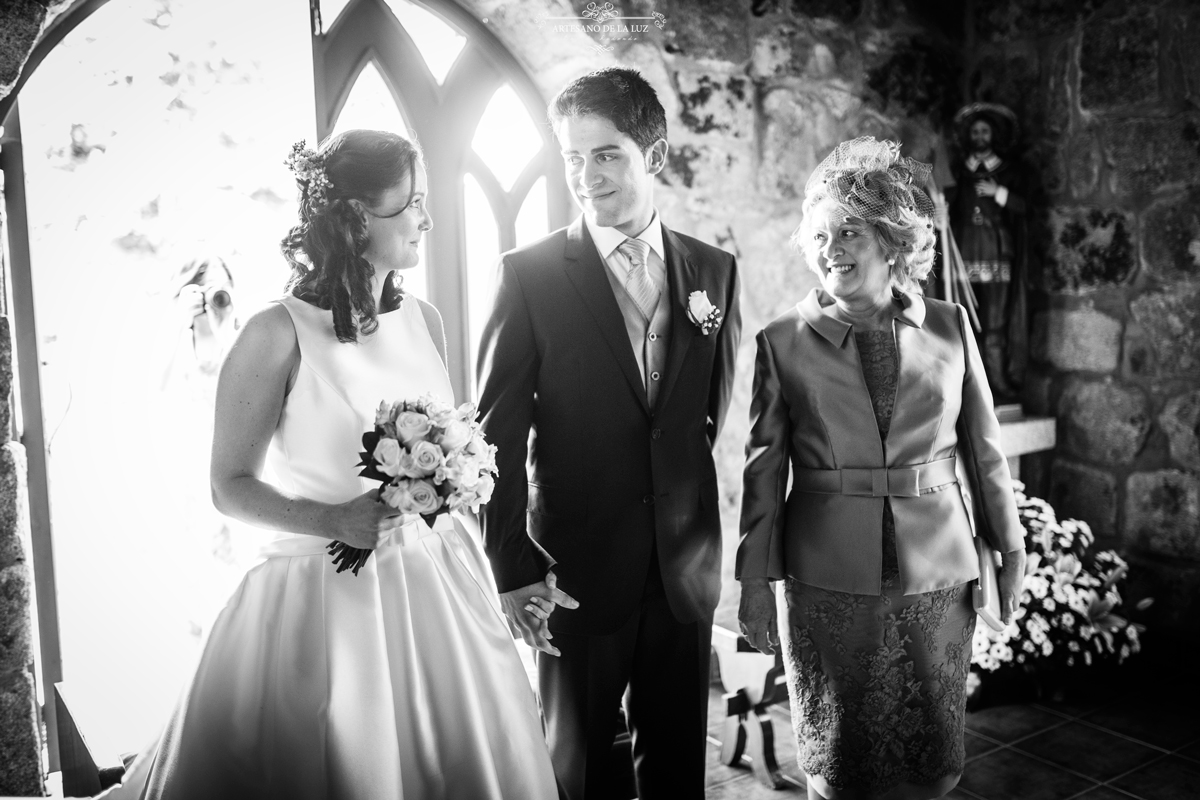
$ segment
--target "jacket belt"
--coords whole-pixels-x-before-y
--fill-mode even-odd
[[[921,490],[956,482],[956,457],[952,457],[924,464],[887,468],[861,468],[827,469],[793,468],[793,490],[811,493],[879,497],[920,497]]]

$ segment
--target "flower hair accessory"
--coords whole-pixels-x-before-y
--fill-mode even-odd
[[[805,187],[806,205],[814,204],[824,197],[829,197],[865,220],[885,218],[897,223],[904,208],[929,220],[934,215],[934,205],[924,188],[932,172],[931,166],[900,154],[900,144],[892,141],[879,141],[869,135],[840,143],[820,164],[809,179]]]
[[[687,311],[689,319],[700,328],[702,333],[706,336],[720,326],[723,314],[721,310],[717,308],[709,301],[706,291],[692,291],[688,298],[688,307]]]
[[[292,151],[285,160],[285,165],[292,171],[301,190],[302,200],[307,202],[313,210],[319,210],[325,207],[328,201],[328,191],[334,188],[325,170],[325,157],[306,146],[305,140],[293,144]]]

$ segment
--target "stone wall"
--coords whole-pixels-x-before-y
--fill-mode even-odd
[[[1013,106],[1023,120],[1025,156],[1039,179],[1034,220],[1033,368],[1025,399],[1028,410],[1060,417],[1059,450],[1027,475],[1034,490],[1054,500],[1062,515],[1087,519],[1103,540],[1128,552],[1136,567],[1134,593],[1155,595],[1154,631],[1197,632],[1200,551],[1197,516],[1200,503],[1200,145],[1200,13],[1186,0],[919,0],[622,0],[614,4],[625,17],[663,13],[666,25],[631,40],[598,43],[583,33],[550,34],[538,17],[582,15],[589,0],[462,0],[522,61],[547,98],[568,80],[591,69],[619,62],[639,67],[658,90],[667,110],[673,151],[656,196],[667,224],[734,251],[742,268],[744,335],[733,409],[718,447],[729,572],[736,538],[742,449],[747,431],[754,335],[764,324],[802,297],[816,281],[785,243],[798,221],[805,180],[836,142],[862,134],[900,138],[911,155],[927,157],[955,109],[965,100],[993,100]],[[15,78],[29,37],[0,18],[0,95]],[[21,0],[4,5],[0,15],[36,22],[65,4]],[[728,625],[736,593],[726,591],[721,614]],[[0,492],[9,499],[21,494],[6,482]]]
[[[13,354],[10,321],[2,298],[6,297],[3,249],[0,249],[0,795],[40,796],[44,794],[41,729],[35,686],[33,648],[37,645],[32,634],[32,603],[33,585],[29,554],[29,526],[25,455],[23,445],[10,440],[13,396]],[[7,233],[0,213],[0,242]]]
[[[589,70],[617,63],[637,67],[656,88],[667,112],[671,155],[656,191],[657,204],[667,225],[723,247],[737,255],[742,277],[743,338],[732,409],[717,448],[725,539],[725,586],[717,621],[734,628],[737,593],[732,575],[755,348],[754,337],[765,324],[798,301],[817,283],[800,256],[788,249],[788,238],[799,222],[804,185],[815,166],[840,141],[864,134],[901,139],[911,154],[927,158],[939,134],[960,103],[962,9],[957,1],[923,2],[918,13],[899,0],[763,0],[733,3],[716,0],[638,0],[615,4],[626,17],[663,13],[667,24],[629,41],[613,41],[611,53],[596,49],[586,34],[552,34],[536,22],[539,16],[583,15],[588,0],[574,0],[572,5],[539,0],[520,3],[474,0],[470,4],[525,66],[548,98],[566,82]]]
[[[1200,6],[1169,0],[1134,3],[1093,0],[1009,0],[1003,3],[977,3],[967,53],[967,84],[973,98],[1009,103],[1027,125],[1026,154],[1041,183],[1040,211],[1032,222],[1037,260],[1031,346],[1032,376],[1025,393],[1026,409],[1059,417],[1059,447],[1037,481],[1061,515],[1088,520],[1102,544],[1125,551],[1134,565],[1134,592],[1157,597],[1147,620],[1155,633],[1185,635],[1200,632],[1197,585],[1200,581],[1200,95]]]
[[[32,619],[33,580],[29,554],[29,525],[24,447],[11,440],[13,391],[13,356],[11,326],[5,302],[6,264],[0,247],[0,795],[41,796],[45,794],[42,765],[42,737],[34,674]],[[66,2],[18,0],[0,5],[0,98],[12,90],[48,16],[53,16],[67,6]],[[8,235],[0,213],[0,242]]]

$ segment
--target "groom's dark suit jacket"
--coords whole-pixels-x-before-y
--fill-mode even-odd
[[[501,592],[540,582],[552,564],[561,589],[581,602],[578,610],[558,610],[549,620],[552,631],[596,635],[614,632],[639,605],[655,545],[666,596],[676,620],[689,623],[711,615],[718,601],[721,540],[716,474],[711,450],[729,404],[740,329],[736,261],[731,254],[663,227],[668,283],[666,299],[673,304],[670,348],[655,408],[650,407],[622,314],[598,253],[580,217],[571,226],[501,257],[495,308],[482,336],[479,358],[480,410],[487,439],[498,447],[499,478],[484,514],[485,545]],[[706,336],[687,316],[688,296],[700,290],[725,314],[721,327]]]

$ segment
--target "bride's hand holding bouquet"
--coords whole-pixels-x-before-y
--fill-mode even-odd
[[[468,509],[475,514],[490,498],[496,481],[495,447],[487,443],[475,418],[477,408],[469,403],[454,407],[427,396],[414,400],[382,402],[376,413],[374,429],[364,434],[359,476],[383,482],[380,489],[363,497],[376,496],[389,511],[379,518],[382,531],[376,546],[389,536],[393,524],[387,523],[399,515],[419,515],[431,528],[439,514]],[[369,557],[373,548],[363,548],[338,540],[328,545],[340,572],[349,568],[356,574]]]

